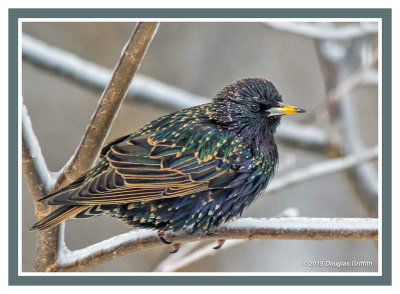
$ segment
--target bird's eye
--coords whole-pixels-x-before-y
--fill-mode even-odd
[[[250,107],[253,112],[258,112],[260,109],[260,105],[257,103],[252,103]]]

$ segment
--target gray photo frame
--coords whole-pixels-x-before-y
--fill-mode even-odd
[[[391,73],[391,9],[9,9],[9,16],[9,285],[16,285],[390,285],[392,272],[391,231],[392,226],[391,205],[391,87],[392,80]],[[382,156],[381,160],[382,166],[382,276],[353,275],[349,276],[317,276],[312,274],[305,276],[228,276],[163,276],[119,276],[73,275],[63,276],[46,274],[31,276],[19,276],[18,271],[18,166],[18,106],[18,22],[19,18],[191,18],[195,19],[208,18],[378,18],[382,19]]]

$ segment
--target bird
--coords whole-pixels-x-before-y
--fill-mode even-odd
[[[209,103],[177,111],[158,118],[133,133],[121,137],[107,144],[101,151],[97,164],[69,185],[41,199],[45,204],[61,206],[32,226],[31,231],[40,231],[47,230],[67,220],[86,218],[103,214],[108,214],[125,222],[130,226],[157,230],[160,240],[168,244],[173,243],[164,238],[165,231],[187,230],[191,234],[196,232],[211,233],[220,225],[239,216],[267,186],[274,174],[278,164],[278,151],[274,136],[282,116],[287,114],[304,113],[304,109],[284,104],[281,96],[273,84],[264,78],[245,78],[229,84],[221,89]],[[172,253],[179,251],[180,243],[175,243]],[[221,247],[225,240],[219,240],[215,250]]]

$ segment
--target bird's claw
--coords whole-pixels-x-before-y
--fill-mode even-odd
[[[158,235],[158,236],[162,242],[169,245],[169,244],[173,244],[172,243],[171,241],[168,241],[164,238],[165,234],[164,230],[160,229],[159,229],[157,233]]]
[[[174,254],[178,252],[181,246],[181,243],[177,243],[173,244],[173,246],[174,250],[169,253]]]
[[[221,248],[225,242],[225,239],[219,239],[217,242],[217,246],[215,247],[212,248],[216,250]]]

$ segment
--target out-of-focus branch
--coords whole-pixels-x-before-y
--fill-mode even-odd
[[[378,148],[376,145],[375,147],[368,149],[340,158],[328,160],[312,164],[304,168],[300,168],[298,169],[283,175],[273,180],[268,187],[266,191],[268,193],[272,193],[299,183],[306,183],[313,179],[314,179],[343,170],[349,169],[365,163],[378,157]]]
[[[358,24],[349,24],[338,26],[321,26],[321,23],[292,22],[266,22],[262,23],[268,26],[279,30],[306,37],[323,40],[352,40],[352,39],[370,35],[374,35],[378,33],[378,24],[374,23],[362,22]]]
[[[371,68],[378,62],[378,51],[376,50],[372,55],[370,59],[361,68],[357,70],[353,73],[345,80],[340,84],[328,92],[327,96],[328,102],[328,107],[331,107],[331,105],[337,103],[338,100],[342,98],[347,94],[354,90],[357,86],[361,84],[365,81],[369,84],[373,84],[378,85],[378,73]]]
[[[54,182],[47,168],[47,166],[42,154],[40,146],[36,136],[34,133],[31,121],[25,105],[22,105],[22,168],[26,181],[29,190],[35,206],[35,212],[38,219],[42,218],[50,212],[52,208],[44,203],[37,201],[46,195],[52,187]],[[35,263],[34,271],[46,271],[48,266],[55,263],[57,259],[57,253],[59,228],[57,227],[44,232],[38,232]]]
[[[103,90],[112,75],[112,71],[96,64],[83,59],[71,53],[59,48],[51,46],[26,34],[23,34],[22,41],[22,53],[24,61],[29,62],[41,68],[60,75],[72,80],[81,85],[97,90]],[[190,93],[181,89],[161,82],[149,77],[137,74],[131,84],[128,90],[126,99],[129,100],[137,97],[174,108],[185,108],[210,102],[210,99]]]
[[[359,154],[365,150],[365,146],[363,142],[359,131],[354,113],[356,113],[356,109],[353,105],[353,100],[345,98],[339,100],[338,106],[340,110],[339,113],[339,128],[343,137],[344,144],[347,154]],[[372,163],[367,163],[358,166],[351,172],[352,176],[363,185],[359,187],[361,191],[358,193],[369,211],[371,216],[377,216],[378,208],[378,177],[376,169]]]
[[[96,110],[90,121],[85,134],[75,153],[62,172],[56,184],[56,188],[73,181],[92,165],[98,154],[111,127],[112,123],[123,100],[126,94],[133,77],[153,37],[157,30],[159,23],[151,22],[143,22],[137,24],[129,41],[125,46],[119,61],[107,86],[101,97]]]
[[[364,39],[360,40],[354,40],[347,44],[339,44],[336,42],[327,42],[321,41],[316,43],[325,79],[326,88],[328,92],[338,88],[342,84],[353,74],[357,65],[362,62],[360,53],[364,47],[371,47],[367,40]],[[357,112],[353,105],[351,93],[347,91],[336,103],[326,102],[332,106],[327,108],[330,112],[330,116],[332,124],[332,129],[334,136],[333,140],[341,142],[340,144],[344,147],[344,153],[349,154],[357,154],[365,150],[357,120]],[[371,216],[376,216],[378,209],[378,180],[376,168],[370,162],[356,167],[350,172],[354,177],[354,182],[359,191],[358,195],[368,210]],[[333,98],[328,95],[327,98]]]
[[[104,89],[111,75],[111,71],[96,64],[87,61],[77,56],[58,48],[50,46],[45,43],[27,35],[23,35],[22,42],[22,52],[24,60],[42,68],[58,74],[74,81],[79,84],[87,86],[96,90]],[[193,94],[176,87],[163,83],[152,78],[137,74],[128,90],[126,99],[131,100],[137,97],[160,104],[179,109],[193,106],[210,102],[209,98],[204,97]],[[286,143],[309,149],[323,151],[329,146],[329,142],[328,137],[324,131],[317,127],[308,125],[298,125],[294,123],[289,123],[287,121],[279,127],[277,133],[277,138]]]
[[[175,242],[183,243],[204,240],[233,239],[245,239],[252,240],[265,239],[310,240],[377,240],[378,236],[378,220],[369,218],[336,218],[332,219],[326,218],[307,218],[289,217],[285,218],[257,219],[247,218],[237,220],[224,224],[217,228],[215,232],[210,234],[196,233],[191,235],[184,231],[166,233],[166,238]],[[149,249],[160,246],[166,246],[160,240],[155,231],[145,230],[141,230],[132,231],[121,235],[116,236],[79,250],[73,251],[64,251],[60,257],[54,271],[83,271],[106,262],[136,251]]]
[[[219,252],[241,244],[247,241],[244,239],[238,239],[236,240],[229,240],[225,242],[221,248],[217,250],[212,250],[217,244],[211,243],[206,245],[200,248],[193,250],[198,244],[195,242],[187,244],[179,249],[179,254],[171,254],[157,265],[153,271],[168,272],[172,272],[189,265],[195,262],[208,256],[216,255]],[[294,208],[287,208],[275,217],[298,217],[299,213],[298,209]]]

